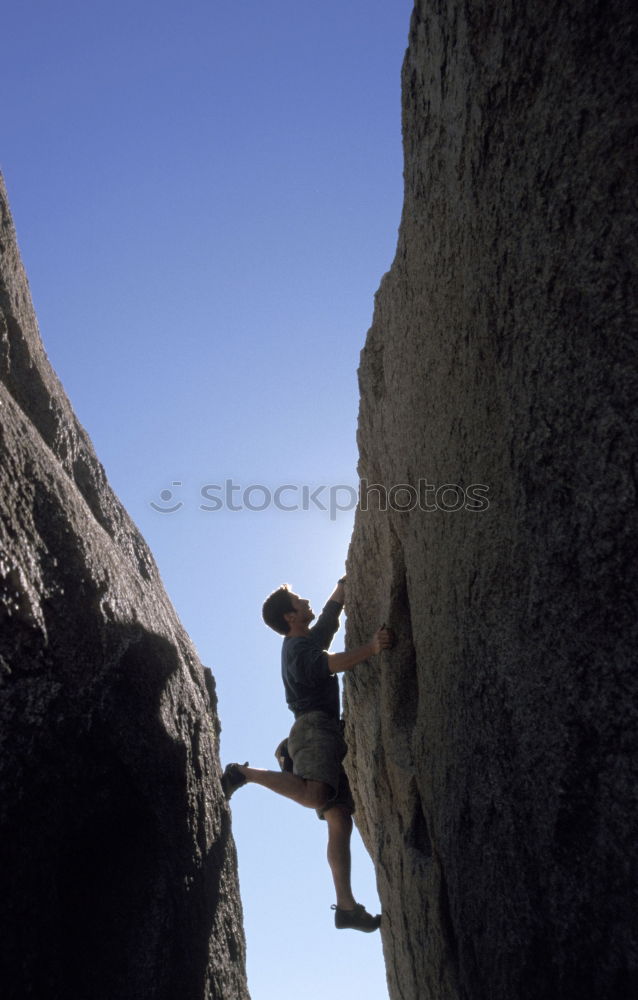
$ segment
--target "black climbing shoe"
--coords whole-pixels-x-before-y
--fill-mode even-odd
[[[348,928],[355,929],[365,932],[373,932],[379,928],[381,921],[381,915],[372,916],[367,912],[362,904],[356,904],[353,910],[342,909],[334,905],[331,907],[335,912],[335,927],[338,929],[344,929]]]
[[[221,782],[224,795],[228,801],[235,791],[246,783],[247,779],[239,770],[239,765],[236,763],[229,763],[226,767],[222,776]],[[249,766],[247,762],[242,766]]]

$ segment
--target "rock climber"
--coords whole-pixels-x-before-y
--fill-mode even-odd
[[[340,714],[338,673],[350,670],[392,646],[392,632],[384,626],[378,629],[369,642],[348,652],[327,653],[339,625],[339,617],[344,605],[346,578],[342,576],[313,627],[309,624],[316,618],[309,601],[292,592],[287,585],[280,586],[264,602],[262,614],[266,624],[284,637],[282,651],[282,676],[287,704],[296,718],[288,737],[275,752],[282,770],[278,772],[232,763],[227,765],[222,778],[222,786],[227,800],[239,788],[248,783],[258,784],[307,807],[316,809],[319,819],[326,819],[328,830],[327,856],[336,891],[335,925],[338,929],[351,928],[370,933],[380,927],[381,915],[372,916],[353,896],[350,875],[351,863],[350,844],[354,803],[342,761],[347,751]]]

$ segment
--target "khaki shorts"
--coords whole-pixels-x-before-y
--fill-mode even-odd
[[[340,722],[323,712],[313,711],[305,714],[295,721],[288,737],[288,751],[293,761],[293,772],[304,779],[323,782],[331,786],[333,794],[326,805],[316,811],[320,819],[324,819],[324,813],[335,805],[343,806],[353,813],[354,804],[347,777],[341,763],[347,751],[347,746],[342,736]]]

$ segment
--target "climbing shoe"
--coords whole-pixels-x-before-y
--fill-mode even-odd
[[[221,781],[223,792],[228,801],[235,791],[246,783],[247,779],[239,770],[239,765],[236,763],[229,763],[226,767],[223,773]],[[249,766],[247,762],[242,766]]]
[[[372,932],[379,928],[381,921],[381,915],[372,916],[367,912],[362,904],[356,904],[354,909],[350,910],[340,908],[334,905],[331,907],[335,912],[335,927],[338,929],[344,929],[348,928],[355,929],[365,932]]]

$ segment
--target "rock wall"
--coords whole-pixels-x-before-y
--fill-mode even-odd
[[[0,979],[4,1000],[244,1000],[246,996],[242,919],[228,809],[221,793],[215,687],[173,611],[147,546],[107,484],[104,472],[43,351],[2,183],[0,179],[0,452],[2,456],[0,499],[0,838],[3,846],[0,873]]]
[[[624,1000],[638,993],[636,838],[637,609],[636,420],[638,393],[635,291],[636,221],[633,174],[637,87],[635,7],[627,2],[514,3],[510,0],[416,0],[403,72],[404,207],[395,262],[381,284],[360,368],[359,473],[370,484],[411,486],[385,497],[372,491],[357,517],[348,562],[348,644],[361,642],[384,620],[397,631],[396,649],[346,676],[348,758],[361,832],[375,861],[384,912],[382,933],[392,1000]],[[486,510],[471,498],[476,484],[488,486]]]

